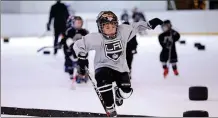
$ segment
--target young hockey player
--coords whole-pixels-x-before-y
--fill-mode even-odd
[[[146,19],[144,14],[142,13],[144,12],[139,11],[137,7],[135,7],[132,12],[133,12],[132,15],[133,22],[145,21],[146,23]],[[139,34],[139,35],[143,36],[147,34],[147,33],[144,29],[143,31],[143,27],[142,30],[140,27],[138,32]]]
[[[164,71],[164,73],[163,74],[165,78],[168,74],[169,70],[167,64],[168,59],[171,64],[175,75],[179,75],[177,68],[177,66],[176,64],[178,60],[177,59],[177,55],[175,42],[179,40],[180,36],[180,34],[176,31],[173,29],[172,30],[172,25],[170,21],[171,20],[166,20],[165,22],[164,20],[162,27],[163,31],[164,32],[159,35],[159,40],[161,47],[162,45],[162,50],[160,54],[160,61],[161,61],[163,65],[162,64]]]
[[[137,7],[135,7],[132,12],[134,12],[132,14],[132,18],[134,22],[138,22],[142,20],[142,21],[146,21],[145,15],[141,12],[139,11]]]
[[[113,117],[117,116],[117,113],[115,107],[113,93],[112,82],[116,82],[117,86],[115,88],[115,102],[117,106],[123,105],[123,99],[129,98],[133,92],[128,74],[129,70],[126,59],[126,50],[127,42],[135,36],[138,30],[136,29],[139,27],[144,27],[144,29],[154,29],[157,25],[161,25],[162,23],[161,19],[155,18],[148,22],[142,21],[135,23],[131,25],[118,25],[118,19],[116,15],[111,11],[101,11],[96,20],[99,31],[99,33],[92,33],[85,36],[80,40],[77,40],[73,46],[73,47],[78,57],[78,67],[79,65],[78,71],[80,75],[86,75],[86,69],[85,65],[87,58],[87,52],[91,50],[95,50],[96,52],[94,62],[95,73],[95,77],[97,84],[98,90],[99,90],[104,101],[104,106],[106,109],[108,116]],[[73,45],[67,45],[71,47]]]
[[[129,16],[127,10],[124,9],[124,10],[121,16],[121,21],[125,22],[129,22]]]
[[[70,79],[75,79],[76,79],[77,83],[80,83],[83,79],[86,83],[87,79],[87,78],[82,79],[77,76],[74,77],[74,70],[77,66],[77,57],[74,51],[74,50],[68,48],[67,44],[70,43],[70,44],[74,44],[74,42],[82,38],[82,36],[84,36],[88,34],[88,32],[87,30],[82,28],[83,24],[83,21],[81,17],[79,16],[73,16],[75,17],[71,17],[71,19],[68,19],[68,27],[69,27],[66,31],[66,35],[61,41],[59,44],[60,46],[63,45],[63,48],[65,56],[65,72],[68,72],[70,75]],[[86,60],[86,65],[88,68],[88,60]]]
[[[136,38],[136,34],[127,44],[126,53],[126,57],[128,68],[129,66],[130,73],[129,74],[131,80],[132,78],[131,74],[132,66],[133,57],[137,52],[137,47],[138,43]],[[130,24],[129,22],[123,22],[123,24],[131,25]]]

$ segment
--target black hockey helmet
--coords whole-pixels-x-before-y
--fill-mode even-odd
[[[171,21],[169,20],[165,20],[164,22],[163,20],[162,29],[163,31],[167,31],[171,29],[172,27]]]
[[[96,24],[97,22],[98,30],[104,37],[108,39],[112,39],[116,38],[117,34],[118,24],[118,19],[116,15],[111,11],[102,11],[102,13],[101,11],[97,17]],[[111,37],[111,36],[106,35],[103,31],[103,25],[107,23],[115,23],[117,28],[116,27],[116,32],[114,36]]]
[[[67,27],[74,27],[75,21],[77,20],[81,20],[82,22],[82,27],[83,25],[83,19],[79,16],[70,16],[67,21]]]

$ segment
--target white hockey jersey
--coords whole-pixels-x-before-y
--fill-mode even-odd
[[[101,33],[91,33],[85,36],[80,40],[76,41],[73,47],[76,54],[77,55],[81,53],[85,54],[89,51],[91,50],[95,50],[96,51],[95,55],[94,64],[94,68],[97,69],[103,67],[108,67],[112,69],[116,70],[120,72],[129,72],[129,70],[126,59],[126,52],[127,42],[133,38],[136,34],[137,33],[139,28],[150,29],[149,25],[144,21],[140,21],[140,22],[130,24],[132,25],[127,25],[123,24],[118,26],[118,30],[117,37],[114,39],[107,39],[103,37]]]

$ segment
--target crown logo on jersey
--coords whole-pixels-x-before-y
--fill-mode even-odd
[[[114,59],[118,58],[118,54],[113,54],[112,57]]]
[[[105,43],[105,51],[106,57],[110,59],[110,60],[117,61],[118,61],[121,56],[123,52],[123,48],[122,44],[120,40],[115,40],[117,41],[109,42]]]

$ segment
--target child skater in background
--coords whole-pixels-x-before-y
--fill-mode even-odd
[[[180,34],[172,28],[172,25],[170,20],[165,20],[163,23],[162,27],[163,33],[160,34],[158,38],[159,38],[159,41],[162,48],[162,50],[160,54],[160,61],[162,62],[162,66],[164,70],[163,74],[164,78],[166,78],[169,72],[169,67],[167,66],[167,62],[168,60],[170,64],[171,63],[173,70],[173,71],[176,76],[180,74],[179,73],[177,69],[177,64],[176,64],[178,61],[177,56],[176,47],[175,43],[180,39]]]
[[[69,17],[67,25],[68,29],[66,30],[65,35],[59,44],[61,47],[63,44],[63,48],[65,56],[65,72],[68,72],[70,76],[70,79],[76,80],[77,83],[86,82],[87,82],[87,78],[81,78],[78,76],[76,75],[74,78],[74,70],[77,66],[77,60],[78,60],[76,55],[74,51],[75,50],[70,49],[67,45],[67,44],[71,44],[71,46],[73,46],[75,41],[76,41],[82,38],[82,36],[84,36],[88,34],[88,32],[87,30],[82,28],[83,24],[83,19],[79,16],[72,16],[74,17]],[[86,65],[88,68],[88,60],[86,60]]]

